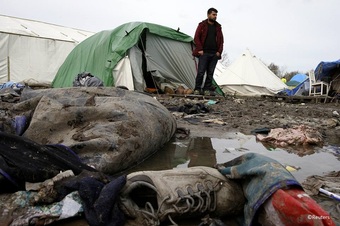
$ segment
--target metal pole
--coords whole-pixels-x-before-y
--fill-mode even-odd
[[[8,55],[7,58],[7,66],[8,74],[7,72],[8,76],[8,81],[10,81],[10,60]]]

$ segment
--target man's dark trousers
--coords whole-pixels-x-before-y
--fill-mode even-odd
[[[218,60],[218,58],[215,53],[204,53],[203,55],[199,57],[198,69],[195,87],[195,90],[201,90],[201,86],[203,81],[205,72],[207,73],[207,75],[203,89],[204,90],[214,90],[212,86],[212,83],[214,71]]]

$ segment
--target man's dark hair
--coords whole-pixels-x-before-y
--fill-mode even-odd
[[[214,8],[209,8],[207,12],[207,14],[209,14],[213,12],[214,12],[218,13],[218,10]]]

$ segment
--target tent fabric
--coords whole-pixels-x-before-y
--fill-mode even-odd
[[[215,70],[214,78],[217,83],[222,89],[226,93],[240,95],[245,96],[268,95],[272,95],[277,93],[285,89],[287,89],[287,85],[280,80],[272,71],[254,55],[247,49],[237,60],[223,70],[222,73],[217,70]]]
[[[287,82],[286,85],[290,87],[294,87],[300,84],[300,82],[293,80],[291,80]]]
[[[330,62],[323,62],[323,61],[318,64],[315,70],[315,77],[317,81],[323,81],[328,83],[332,86],[330,88],[331,90],[330,95],[333,96],[337,95],[340,91],[340,58],[339,60]]]
[[[309,77],[305,74],[297,74],[293,76],[286,84],[288,86],[294,86],[294,87],[298,85],[304,81],[307,80],[305,79]]]
[[[144,90],[143,71],[147,71],[156,76],[174,82],[184,83],[189,89],[194,86],[196,71],[196,59],[192,57],[193,38],[185,34],[170,28],[155,24],[140,22],[130,22],[122,25],[112,30],[107,30],[99,32],[80,43],[68,56],[59,69],[51,85],[56,88],[65,87],[70,87],[72,84],[73,77],[82,71],[88,71],[97,76],[103,81],[105,86],[112,86],[123,85],[132,89],[130,77],[126,83],[122,83],[123,79],[120,76],[128,76],[132,73],[133,75],[134,89],[140,91]],[[122,72],[118,67],[125,68],[127,63],[130,63],[131,70],[126,73]],[[127,56],[130,62],[118,63],[123,59],[125,62]],[[143,56],[145,57],[144,63]]]
[[[290,96],[305,96],[309,94],[309,78],[308,76],[305,80],[298,84],[292,89],[286,89],[281,92],[281,94],[287,95]]]
[[[340,58],[339,60],[330,62],[325,62],[323,61],[318,64],[315,70],[315,77],[318,82],[320,80],[329,82],[329,81],[333,75],[336,75],[340,74]]]
[[[56,72],[67,56],[76,45],[93,34],[92,32],[45,23],[37,21],[18,18],[0,15],[0,83],[4,83],[9,81],[20,82],[29,79],[33,79],[44,82],[51,83],[55,76]]]

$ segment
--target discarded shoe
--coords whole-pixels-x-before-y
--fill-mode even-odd
[[[194,95],[200,95],[200,91],[198,90],[194,90]]]
[[[221,217],[240,213],[243,209],[245,201],[241,186],[225,177],[217,169],[201,166],[182,169],[176,169],[160,171],[143,171],[132,173],[127,176],[127,181],[121,192],[120,199],[120,209],[125,213],[127,217],[132,219],[140,225],[149,225],[156,226],[163,222],[169,222],[176,226],[174,220],[186,218],[198,217],[202,217],[208,214],[215,217]]]
[[[210,96],[211,95],[209,90],[205,90],[204,92],[204,96]]]

